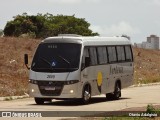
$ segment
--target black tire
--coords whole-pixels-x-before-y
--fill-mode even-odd
[[[114,98],[113,93],[107,93],[106,95],[106,99],[109,100],[113,100]]]
[[[82,103],[84,104],[88,104],[90,102],[91,96],[91,89],[89,85],[86,85],[83,90],[82,97]]]
[[[116,81],[115,88],[113,95],[114,99],[118,100],[121,96],[121,87],[119,83],[117,82]]]
[[[45,99],[43,98],[34,98],[36,103],[36,104],[40,105],[44,104]]]

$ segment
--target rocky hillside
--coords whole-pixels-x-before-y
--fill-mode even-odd
[[[30,56],[30,61],[37,46],[37,44],[41,41],[39,40],[16,38],[0,38],[0,96],[17,95],[21,95],[27,92],[28,76],[28,71],[25,66],[23,61],[25,52],[26,54],[27,52]]]
[[[160,50],[151,50],[136,48],[132,49],[134,50],[134,54],[135,66],[134,64],[135,68],[134,81],[135,84],[144,83],[149,83],[160,82]]]

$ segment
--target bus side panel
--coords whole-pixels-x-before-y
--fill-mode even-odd
[[[126,63],[109,64],[105,65],[91,66],[84,69],[81,73],[81,79],[82,83],[83,83],[81,87],[85,86],[84,85],[84,84],[88,83],[92,86],[91,87],[92,96],[96,95],[109,93],[114,92],[115,84],[117,80],[120,80],[121,84],[121,88],[124,88],[129,86],[132,85],[133,81],[133,63],[131,62],[124,62]],[[98,82],[99,81],[101,82]]]
[[[122,86],[122,88],[124,88],[132,85],[133,83],[133,73],[134,69],[133,66],[133,62],[127,62],[129,63],[124,63],[124,80]]]
[[[96,95],[105,94],[109,92],[110,91],[109,86],[109,66],[107,65],[100,65],[98,66],[91,66],[84,69],[81,73],[81,82],[82,80],[84,84],[83,84],[84,86],[87,82],[88,83],[91,85],[91,92],[92,96]]]
[[[132,85],[133,79],[133,63],[131,62],[126,62],[124,63],[111,64],[110,67],[110,87],[109,87],[111,92],[115,91],[114,90],[114,87],[117,80],[120,80],[121,84],[121,88],[124,88],[129,86]]]
[[[86,84],[90,84],[91,88],[91,94],[92,96],[95,95],[99,94],[96,82],[96,74],[95,76],[96,72],[96,69],[91,66],[89,67],[88,67],[83,70],[82,69],[81,76],[81,80],[83,84],[82,87],[82,92],[83,90],[83,86]]]

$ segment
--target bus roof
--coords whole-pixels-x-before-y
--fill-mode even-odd
[[[77,43],[85,45],[83,46],[88,46],[103,45],[130,45],[131,43],[131,41],[125,37],[103,37],[95,36],[89,37],[79,36],[81,37],[77,36],[79,37],[65,36],[58,36],[56,37],[49,37],[42,41],[44,43]]]

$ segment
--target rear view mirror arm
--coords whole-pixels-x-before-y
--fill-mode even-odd
[[[24,61],[25,65],[29,71],[30,67],[28,67],[28,54],[24,54]]]

